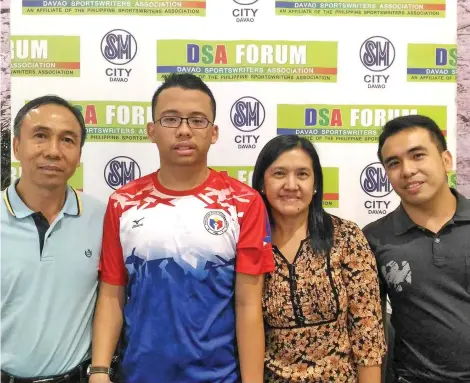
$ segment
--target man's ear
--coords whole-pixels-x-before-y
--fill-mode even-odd
[[[156,129],[155,123],[151,122],[148,122],[146,128],[148,137],[152,143],[156,143],[155,137]]]
[[[215,125],[212,127],[211,144],[215,144],[217,141],[219,137],[219,129],[217,125]]]
[[[442,157],[445,169],[446,172],[448,173],[452,171],[453,169],[453,158],[451,153],[447,150],[442,153]]]
[[[13,136],[13,152],[15,157],[18,161],[22,160],[20,158],[19,148],[20,142],[20,138],[15,136],[14,138]]]

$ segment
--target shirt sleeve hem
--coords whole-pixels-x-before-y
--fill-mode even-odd
[[[374,366],[378,366],[383,364],[383,359],[387,353],[383,352],[382,356],[378,357],[365,358],[357,359],[356,361],[356,365],[362,367]]]
[[[107,275],[103,275],[102,272],[100,276],[101,281],[102,281],[109,284],[116,285],[125,286],[126,284],[126,280],[122,278]]]
[[[259,275],[264,274],[270,272],[274,270],[274,260],[272,250],[271,248],[267,249],[249,248],[241,249],[237,249],[236,262],[236,272],[253,275]],[[252,262],[253,258],[257,260],[256,262]]]
[[[268,265],[261,267],[251,267],[246,265],[238,266],[236,268],[236,272],[241,273],[252,275],[260,275],[268,273],[274,271],[274,264],[270,265]]]

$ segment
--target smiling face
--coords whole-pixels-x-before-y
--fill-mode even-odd
[[[158,96],[155,109],[155,121],[147,125],[148,136],[158,146],[161,164],[188,166],[206,161],[210,145],[216,143],[218,136],[218,127],[213,124],[213,115],[210,96],[199,90],[185,89],[181,87],[173,87],[163,90]],[[170,128],[178,118],[192,118],[190,127],[187,120],[183,120],[179,126]],[[204,125],[209,121],[208,127],[197,128]]]
[[[447,151],[440,151],[437,144],[426,129],[418,127],[406,129],[386,139],[381,152],[385,169],[393,188],[405,204],[418,205],[429,202],[438,197],[440,192],[448,188],[447,174],[452,168],[452,155]]]
[[[283,152],[269,167],[264,174],[264,186],[266,197],[271,207],[273,215],[278,215],[288,217],[292,217],[305,214],[308,214],[308,209],[314,194],[314,173],[312,161],[310,157],[304,150],[297,148]]]
[[[21,179],[28,184],[43,188],[52,189],[65,186],[74,173],[80,162],[81,150],[81,126],[72,112],[65,107],[53,104],[47,104],[31,110],[25,117],[21,125],[19,137],[14,137],[13,142],[14,155],[20,161],[22,169]]]

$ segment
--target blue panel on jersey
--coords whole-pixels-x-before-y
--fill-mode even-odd
[[[156,254],[150,254],[144,258],[134,249],[126,261],[126,267],[129,273],[128,300],[124,313],[125,317],[125,341],[127,346],[122,365],[123,378],[126,383],[226,383],[239,382],[240,378],[237,364],[235,334],[235,318],[233,302],[235,271],[235,258],[226,262],[222,256],[204,255],[197,251],[191,253],[191,264],[181,259],[181,255],[170,256],[165,252],[164,258]]]

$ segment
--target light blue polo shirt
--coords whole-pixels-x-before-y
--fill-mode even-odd
[[[105,205],[94,198],[78,192],[69,186],[64,207],[50,226],[42,225],[45,233],[42,247],[40,239],[39,230],[41,217],[27,207],[16,192],[15,183],[2,193],[1,228],[1,369],[12,375],[22,377],[34,377],[61,374],[72,369],[89,357],[91,352],[92,320],[97,295],[98,275],[98,266],[101,250],[102,230]]]

